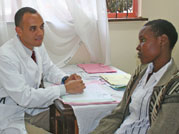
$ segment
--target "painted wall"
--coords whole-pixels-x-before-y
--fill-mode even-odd
[[[133,73],[136,67],[140,62],[137,58],[137,54],[136,47],[138,43],[138,33],[140,29],[145,23],[145,21],[136,21],[134,22],[109,22],[110,35],[111,55],[111,61],[112,65],[121,69],[129,73]],[[143,18],[144,17],[149,18],[149,20],[157,19],[161,18],[162,19],[166,19],[172,22],[175,26],[179,34],[179,15],[178,10],[179,4],[179,0],[142,0],[141,14]],[[179,41],[178,41],[173,51],[173,56],[178,67],[179,67]]]
[[[111,53],[111,64],[114,66],[119,68],[124,71],[132,74],[139,63],[140,63],[137,57],[137,54],[136,47],[138,43],[138,33],[141,28],[146,22],[144,21],[139,21],[131,22],[125,21],[123,22],[109,22],[110,39]],[[179,34],[179,15],[178,11],[179,5],[179,0],[141,0],[141,13],[142,17],[150,18],[149,19],[149,20],[156,19],[160,18],[169,20],[170,21],[174,24]],[[85,45],[81,45],[78,52],[77,52],[69,63],[70,64],[83,63],[87,63],[90,61],[89,54],[87,50],[84,46]],[[173,56],[177,65],[178,65],[179,68],[179,41],[178,41],[175,47],[173,52]],[[14,28],[14,24],[13,23],[8,26],[10,31],[9,32],[11,35],[15,34]],[[86,54],[83,56],[81,56],[81,53]]]

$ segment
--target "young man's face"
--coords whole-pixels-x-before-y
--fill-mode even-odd
[[[156,60],[161,58],[161,49],[160,40],[160,36],[158,37],[157,38],[151,30],[150,26],[145,26],[140,30],[139,35],[139,42],[140,40],[139,44],[136,49],[138,50],[138,57],[141,61],[142,64],[146,64],[151,62],[155,62]]]
[[[44,34],[44,23],[42,17],[37,13],[33,14],[29,13],[25,13],[23,17],[19,27],[16,27],[16,31],[22,43],[28,48],[32,50],[33,50],[33,47],[36,47],[41,46],[43,40]]]

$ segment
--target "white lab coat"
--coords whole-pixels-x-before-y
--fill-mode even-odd
[[[33,60],[26,52],[22,44],[17,36],[5,43],[0,49],[0,99],[3,97],[7,97],[4,105],[2,100],[0,103],[0,134],[2,134],[5,130],[12,131],[13,134],[26,134],[25,126],[24,121],[24,113],[27,112],[31,114],[37,114],[45,109],[39,109],[44,108],[52,104],[55,99],[59,98],[59,96],[64,95],[66,92],[64,85],[57,85],[45,88],[39,88],[41,81],[42,75],[43,73],[43,80],[53,83],[60,83],[62,78],[65,74],[54,65],[51,61],[43,45],[39,47],[34,48],[36,55],[37,65]]]

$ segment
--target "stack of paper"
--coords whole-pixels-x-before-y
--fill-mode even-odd
[[[90,73],[113,73],[117,71],[113,69],[109,66],[102,64],[79,64],[77,65],[85,71],[85,72]]]
[[[102,74],[101,77],[110,84],[113,89],[117,89],[115,90],[122,88],[120,87],[125,87],[128,83],[130,79],[131,75],[129,74],[120,74],[116,73],[118,74]]]
[[[83,93],[81,94],[69,94],[61,97],[62,101],[66,104],[77,105],[83,105],[96,104],[100,104],[115,103],[119,103],[117,102],[116,102],[114,98],[112,98],[112,96],[107,92],[98,84],[88,84],[90,85],[86,85],[86,87]]]

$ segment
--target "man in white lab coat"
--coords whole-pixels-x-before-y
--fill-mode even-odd
[[[15,17],[15,21],[17,36],[16,36],[4,44],[0,49],[0,134],[27,134],[24,121],[24,114],[27,113],[32,115],[36,115],[43,112],[48,110],[48,106],[52,104],[54,100],[67,93],[81,93],[85,87],[84,83],[78,75],[74,74],[68,77],[53,64],[48,55],[42,42],[44,35],[44,23],[42,18],[39,13],[35,10],[28,7],[24,7],[17,11]],[[41,82],[42,79],[48,82],[54,83],[54,86],[44,88],[40,88]],[[32,59],[31,56],[35,51],[35,59]],[[63,84],[59,84],[62,82]],[[32,132],[28,132],[29,134]]]

